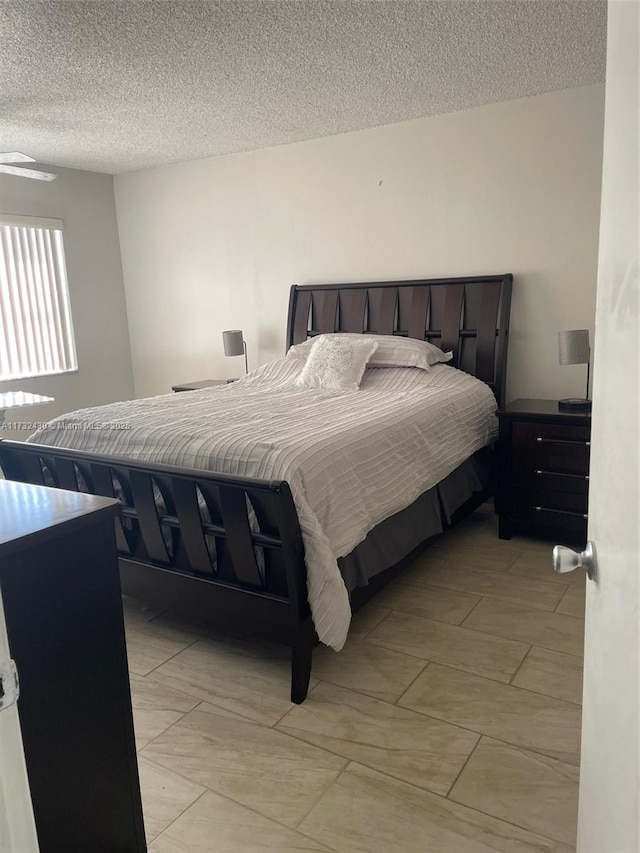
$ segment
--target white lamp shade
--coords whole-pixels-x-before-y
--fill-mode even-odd
[[[559,350],[559,365],[580,364],[588,364],[590,359],[589,330],[568,330],[564,331],[560,331],[558,336]]]
[[[224,351],[225,356],[239,356],[244,354],[244,342],[242,330],[227,330],[222,332]]]

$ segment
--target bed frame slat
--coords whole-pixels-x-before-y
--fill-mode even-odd
[[[76,475],[75,464],[70,460],[62,460],[56,465],[57,479],[57,486],[62,489],[73,491],[77,491],[79,487]]]
[[[95,494],[96,492],[94,487],[92,470],[90,465],[85,465],[80,462],[78,463],[74,463],[76,471],[76,475],[82,477],[86,486],[86,490],[90,493]],[[78,489],[82,491],[81,483],[76,479],[78,485]]]
[[[343,291],[339,291],[339,330],[344,332],[361,333],[365,330],[365,321],[367,294],[365,290],[347,290]]]
[[[42,486],[47,485],[44,481],[43,466],[42,461],[39,455],[35,454],[30,455],[26,458],[19,457],[14,453],[9,452],[3,457],[2,466],[5,478]]]
[[[458,366],[460,359],[459,333],[462,326],[462,315],[464,300],[464,284],[452,285],[447,289],[441,339],[441,349],[446,352],[453,351],[452,366]]]
[[[90,480],[87,481],[91,492],[95,494],[107,497],[119,497],[114,487],[112,467],[108,465],[92,462],[88,465],[90,472]],[[128,528],[123,525],[121,516],[115,519],[116,546],[119,553],[130,555],[135,554],[138,544],[139,528],[136,521],[135,526],[129,522],[130,526]]]
[[[227,545],[231,558],[236,578],[240,583],[253,587],[259,588],[263,587],[263,580],[257,563],[248,516],[246,494],[241,490],[222,486],[219,487],[222,512],[227,539]]]
[[[187,480],[176,478],[171,478],[171,485],[175,506],[176,514],[179,521],[182,542],[193,570],[202,574],[209,575],[214,574],[214,569],[202,524],[202,520],[198,501],[196,484]]]
[[[139,524],[143,541],[150,559],[154,562],[169,565],[171,560],[164,538],[161,526],[153,488],[153,478],[149,474],[137,471],[130,471],[130,481]]]
[[[312,297],[312,293],[309,291],[297,296],[295,307],[295,314],[293,314],[293,306],[290,302],[289,313],[289,328],[292,332],[291,339],[288,346],[305,341],[308,335]]]
[[[483,381],[490,383],[495,380],[496,364],[496,328],[498,324],[498,313],[500,301],[500,284],[491,282],[482,292],[480,315],[477,320],[476,358],[475,375]]]
[[[409,337],[424,340],[427,329],[427,317],[429,308],[431,288],[427,287],[415,287],[411,289],[411,299],[407,327]]]
[[[338,306],[338,291],[333,290],[331,291],[321,291],[313,295],[312,300],[312,328],[319,333],[332,333],[336,331],[337,310]]]
[[[393,287],[383,288],[372,288],[367,288],[369,311],[369,331],[379,334],[392,335],[395,329],[395,319],[398,294],[398,289]]]
[[[90,466],[91,475],[93,487],[95,494],[110,497],[115,497],[115,492],[111,469],[109,465],[92,462]]]

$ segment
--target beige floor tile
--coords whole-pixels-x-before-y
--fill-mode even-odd
[[[292,709],[277,725],[277,729],[400,779],[445,796],[478,740],[478,735],[407,710],[345,689],[321,682],[311,693],[305,703]]]
[[[433,664],[430,664],[403,696],[398,704],[479,733],[539,752],[575,765],[579,765],[581,708],[572,703]]]
[[[469,515],[458,524],[453,531],[448,531],[439,541],[456,541],[459,534],[466,535],[477,535],[486,537],[489,547],[503,548],[507,550],[519,550],[520,546],[516,544],[516,540],[501,540],[498,536],[498,517],[495,513],[491,503]]]
[[[584,586],[572,586],[567,591],[556,608],[556,612],[560,614],[566,614],[584,620],[585,616],[585,599],[586,599]]]
[[[425,662],[372,644],[366,640],[362,642],[348,642],[339,653],[321,645],[314,651],[313,668],[313,676],[336,685],[352,689],[370,696],[393,703],[425,667]]]
[[[185,713],[194,708],[200,700],[185,693],[175,690],[149,678],[132,673],[130,679],[132,702],[134,708],[157,711],[162,710],[167,710]]]
[[[518,534],[513,536],[511,540],[508,540],[509,544],[527,554],[532,556],[537,555],[547,559],[555,544],[552,539],[537,538],[524,535]]]
[[[327,851],[326,847],[213,792],[207,792],[166,830],[154,843],[155,853],[302,853],[306,851]]]
[[[552,544],[547,544],[544,551],[525,551],[519,559],[507,570],[508,574],[520,577],[543,581],[561,586],[565,588],[578,583],[580,579],[577,572],[561,574],[554,572],[552,564]]]
[[[496,537],[480,528],[473,531],[464,531],[459,528],[448,531],[436,540],[432,548],[425,552],[423,568],[439,567],[460,561],[465,561],[469,566],[477,562],[478,567],[492,569],[498,572],[506,572],[508,568],[523,552],[509,546],[503,547],[503,543]],[[400,576],[405,577],[404,569]],[[419,557],[416,562],[423,559]]]
[[[493,599],[483,599],[464,622],[464,626],[479,631],[578,656],[583,655],[584,633],[584,622],[573,617],[556,612],[545,612]]]
[[[544,610],[553,611],[559,602],[565,588],[556,584],[529,578],[517,577],[505,572],[492,572],[466,565],[450,563],[432,571],[424,581],[430,585],[459,590],[481,596],[493,598]]]
[[[163,626],[155,623],[134,619],[125,619],[127,651],[130,670],[139,675],[144,676],[186,648],[198,639],[197,635],[174,627]]]
[[[435,587],[426,588],[412,583],[408,583],[400,578],[376,596],[376,602],[386,608],[395,610],[414,615],[454,624],[460,624],[480,600],[480,597],[466,593]]]
[[[514,574],[520,576],[542,577],[562,579],[558,574],[553,571],[552,558],[553,544],[545,542],[535,549],[528,548],[528,549],[523,548],[519,557],[508,570],[510,574]],[[526,574],[529,569],[530,574]]]
[[[300,825],[299,831],[325,844],[338,853],[496,853],[569,853],[571,848],[458,804],[356,764],[351,764]]]
[[[145,827],[148,842],[150,842],[167,827],[204,792],[205,788],[180,776],[154,764],[140,755],[138,761]]]
[[[493,499],[476,510],[468,520],[474,523],[474,526],[483,528],[492,532],[496,539],[498,538],[498,516],[495,511]],[[508,541],[504,540],[506,544],[510,544]]]
[[[566,573],[562,576],[570,580],[572,588],[579,590],[586,594],[586,587],[590,582],[587,577],[585,572],[581,570],[576,570],[570,573]]]
[[[403,569],[399,574],[397,579],[403,582],[418,585],[422,582],[424,573],[437,566],[443,565],[444,563],[437,550],[430,546],[422,553],[410,564]]]
[[[148,622],[162,614],[166,608],[155,607],[141,600],[128,596],[122,596],[123,613],[126,620],[130,621],[134,620],[142,622]]]
[[[465,541],[465,537],[461,537],[460,541],[454,538],[456,531],[452,531],[451,540],[442,541],[437,548],[437,557],[443,560],[446,565],[462,562],[466,565],[492,570],[498,572],[506,571],[522,553],[509,546],[501,546],[501,540],[496,539],[494,544],[479,545],[476,541]]]
[[[184,652],[153,672],[152,678],[187,694],[212,703],[240,715],[268,725],[275,723],[290,709],[290,652],[286,647],[270,643],[252,642],[229,638],[221,638],[217,641],[201,639]],[[316,678],[311,684],[318,683]]]
[[[582,694],[583,658],[544,649],[533,647],[514,678],[511,684],[550,696],[573,702],[580,705],[582,701]]]
[[[378,606],[378,604],[369,602],[356,612],[352,617],[349,629],[349,641],[361,641],[391,612],[388,608]]]
[[[508,683],[528,651],[528,645],[484,634],[465,628],[393,611],[369,636],[364,645],[374,644],[425,660],[434,661]]]
[[[450,798],[458,802],[572,846],[576,843],[578,800],[578,768],[544,756],[489,739],[484,737],[471,757],[451,792]]]
[[[131,673],[130,681],[137,749],[142,748],[187,712],[192,709],[199,703],[198,699],[170,688],[158,682]]]
[[[444,564],[461,563],[490,571],[501,572],[507,572],[510,566],[522,555],[522,551],[510,547],[496,546],[500,541],[497,537],[490,533],[481,531],[467,534],[457,537],[454,544],[449,548],[442,547],[438,552]]]
[[[443,537],[438,543],[444,551],[447,547],[456,548],[462,546],[472,548],[477,547],[483,552],[488,551],[499,555],[498,562],[502,565],[510,565],[506,558],[511,558],[511,562],[525,551],[523,546],[515,540],[501,540],[498,536],[498,524],[497,520],[490,519],[483,522],[468,524],[463,523],[450,532],[450,536]]]
[[[234,637],[247,638],[251,641],[251,636],[239,631],[235,634],[228,632],[221,631],[213,625],[187,619],[182,613],[172,610],[168,610],[154,619],[154,624],[161,626],[165,626],[171,629],[175,629],[196,635],[200,639],[209,639],[216,642],[220,641],[224,641]]]
[[[146,747],[141,754],[154,762],[232,799],[290,827],[295,827],[339,774],[347,763],[345,759],[268,727],[233,716],[203,702],[196,710],[190,712]]]

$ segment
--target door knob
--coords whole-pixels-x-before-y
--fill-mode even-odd
[[[555,572],[560,573],[565,573],[570,572],[578,568],[584,568],[589,579],[594,580],[596,569],[596,557],[595,546],[593,542],[588,541],[583,552],[579,553],[566,546],[556,545],[553,549],[553,567]]]

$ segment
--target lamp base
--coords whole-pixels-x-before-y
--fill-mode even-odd
[[[560,410],[571,411],[585,411],[583,412],[591,411],[592,405],[592,401],[585,398],[566,398],[558,401],[558,406]]]

